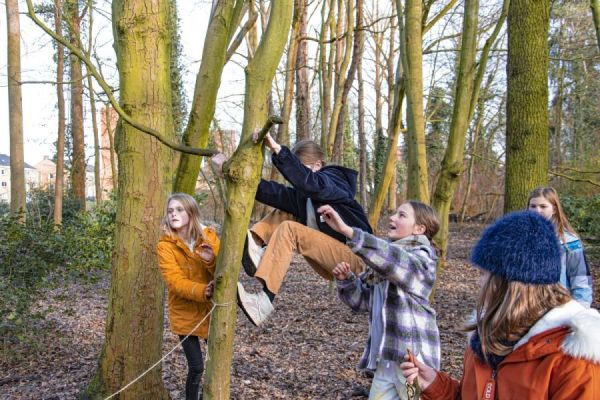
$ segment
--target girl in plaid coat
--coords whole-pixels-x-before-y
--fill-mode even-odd
[[[439,229],[439,221],[435,212],[431,207],[416,201],[408,201],[400,206],[395,214],[389,218],[388,240],[381,239],[359,229],[348,226],[334,209],[327,205],[320,207],[318,211],[330,227],[346,236],[348,245],[352,251],[363,259],[368,267],[357,277],[346,262],[340,262],[333,270],[340,299],[354,310],[369,311],[369,335],[358,368],[375,372],[369,399],[407,399],[406,382],[398,366],[409,349],[420,361],[434,368],[440,368],[440,342],[435,312],[428,302],[436,277],[436,252],[430,241]]]

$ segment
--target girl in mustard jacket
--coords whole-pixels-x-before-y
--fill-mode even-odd
[[[402,374],[412,383],[418,377],[423,399],[514,399],[587,400],[600,399],[600,313],[572,299],[568,291],[560,284],[561,266],[561,249],[552,223],[539,214],[531,212],[517,212],[504,217],[487,229],[473,250],[471,260],[482,272],[480,282],[482,286],[477,303],[475,319],[464,327],[470,334],[461,381],[454,380],[448,375],[425,365],[417,360],[401,363]]]
[[[161,272],[168,289],[168,297],[169,319],[172,332],[178,335],[188,363],[188,373],[186,383],[186,400],[198,400],[200,381],[203,371],[203,358],[198,337],[205,339],[208,338],[209,314],[214,285],[215,258],[219,250],[219,240],[215,231],[202,225],[200,221],[200,210],[194,198],[186,194],[176,193],[169,197],[161,227],[163,234],[157,246],[157,251]]]

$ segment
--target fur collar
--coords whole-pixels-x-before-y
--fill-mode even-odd
[[[527,334],[520,339],[515,346],[515,349],[527,343],[533,336],[554,328],[565,326],[570,328],[570,332],[565,338],[561,346],[563,351],[574,358],[587,360],[600,365],[600,334],[600,315],[597,310],[585,307],[575,300],[572,300],[567,303],[548,312],[539,320],[534,324]]]

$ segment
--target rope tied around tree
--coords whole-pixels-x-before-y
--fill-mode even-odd
[[[163,361],[183,343],[191,334],[191,333],[187,335],[180,341],[169,351],[160,359],[134,379],[128,383],[120,389],[104,399],[104,400],[108,400],[119,394],[124,391],[129,387],[139,380]],[[207,314],[191,331],[193,333],[213,312],[217,307],[226,307],[231,306],[235,302],[217,303],[211,300],[213,305],[211,309]]]

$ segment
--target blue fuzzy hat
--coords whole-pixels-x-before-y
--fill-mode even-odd
[[[517,281],[532,284],[549,284],[558,283],[560,279],[561,263],[560,246],[553,223],[536,213],[527,211],[510,213],[503,217],[487,228],[473,250],[471,256],[471,261],[478,266],[488,271],[492,274],[500,276],[510,281]]]

